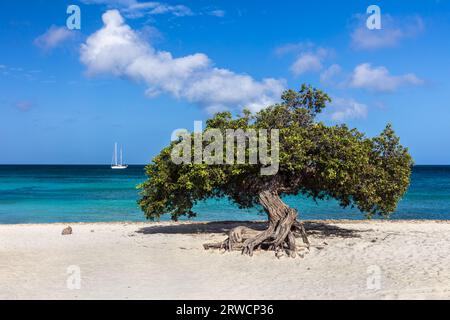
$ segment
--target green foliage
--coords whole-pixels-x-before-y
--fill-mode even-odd
[[[398,202],[408,189],[413,162],[408,150],[401,145],[390,124],[378,137],[369,138],[355,129],[351,129],[344,125],[328,126],[314,120],[331,100],[325,93],[304,84],[299,92],[288,90],[283,94],[281,103],[270,106],[254,115],[245,109],[242,116],[234,118],[230,112],[219,113],[207,122],[206,130],[213,128],[221,130],[225,135],[225,129],[280,129],[280,169],[275,176],[260,176],[261,165],[222,165],[188,164],[176,165],[171,160],[171,149],[179,142],[174,142],[162,151],[145,169],[149,179],[140,186],[141,192],[140,206],[149,219],[157,219],[164,214],[170,214],[175,221],[181,216],[195,217],[192,207],[198,202],[210,198],[227,197],[242,208],[248,208],[258,205],[259,193],[266,190],[276,191],[281,195],[292,195],[303,194],[315,200],[337,199],[342,207],[357,207],[369,217],[376,215],[387,216],[395,210]]]

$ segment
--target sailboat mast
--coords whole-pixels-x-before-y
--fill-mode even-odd
[[[117,159],[117,143],[115,143],[114,159],[114,163],[117,167],[118,162]]]
[[[128,168],[128,166],[123,164],[123,146],[118,144],[117,141],[114,145],[114,150],[113,159],[111,167],[113,169],[124,169]],[[118,152],[120,151],[120,158],[119,160]],[[120,146],[120,150],[119,149]]]

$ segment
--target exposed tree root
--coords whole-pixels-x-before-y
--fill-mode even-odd
[[[254,251],[259,249],[272,250],[279,256],[285,254],[293,258],[300,254],[296,243],[296,238],[301,238],[309,251],[310,244],[303,224],[297,220],[297,211],[285,205],[276,193],[264,192],[260,194],[260,201],[269,216],[269,224],[267,229],[263,231],[259,231],[246,227],[241,226],[233,229],[229,232],[228,238],[223,242],[203,245],[205,249],[221,249],[229,251],[236,250],[240,250],[242,254],[252,256]]]
[[[258,231],[247,227],[241,226],[235,228],[230,231],[227,239],[222,242],[216,243],[205,244],[204,247],[206,250],[211,249],[217,249],[229,251],[241,251],[242,254],[252,256],[254,251],[259,250],[270,250],[275,251],[276,255],[279,256],[285,253],[289,256],[295,258],[299,253],[299,249],[309,249],[310,247],[306,232],[301,222],[297,221],[291,228],[282,227],[276,228],[274,231],[271,227],[264,231]],[[297,238],[301,238],[304,244],[305,245],[297,245]]]

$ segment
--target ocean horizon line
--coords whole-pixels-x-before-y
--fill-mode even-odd
[[[73,164],[75,163],[69,164],[54,164],[50,163],[46,164],[32,164],[34,163],[26,164],[1,164],[0,162],[0,166],[111,166],[111,164]],[[446,167],[450,166],[450,162],[449,164],[416,164],[412,167]],[[146,166],[150,163],[145,163],[147,164],[128,164],[128,166]]]
[[[111,166],[111,164],[0,164],[0,166]],[[149,164],[147,164],[128,164],[128,166],[145,166]]]

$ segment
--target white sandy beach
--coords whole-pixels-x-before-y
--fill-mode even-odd
[[[316,247],[302,258],[293,259],[285,257],[277,259],[273,252],[257,252],[253,258],[242,256],[237,252],[223,254],[218,251],[204,251],[202,243],[224,240],[224,232],[237,223],[125,223],[71,224],[74,234],[62,237],[61,230],[68,225],[0,225],[0,299],[372,299],[450,299],[450,222],[409,222],[329,221],[307,223],[311,241]],[[81,289],[68,289],[67,282],[71,265],[81,270]]]

